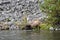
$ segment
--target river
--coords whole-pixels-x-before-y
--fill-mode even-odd
[[[60,31],[44,31],[42,30],[38,32],[31,31],[21,30],[2,30],[4,31],[0,31],[0,40],[60,40]]]

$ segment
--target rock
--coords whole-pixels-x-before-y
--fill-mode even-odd
[[[9,27],[2,27],[1,30],[9,30]]]
[[[1,25],[0,26],[0,30],[9,30],[9,27]]]
[[[11,3],[9,2],[4,2],[0,3],[0,5],[9,4]]]
[[[54,30],[54,28],[52,27],[50,27],[49,30]]]
[[[0,11],[3,11],[3,8],[0,8]]]
[[[11,30],[18,30],[19,28],[19,27],[15,25],[12,25],[8,28]]]
[[[0,21],[5,22],[7,21],[7,22],[10,22],[8,23],[9,26],[11,24],[14,25],[14,23],[13,22],[15,22],[15,21],[22,21],[23,20],[23,16],[27,14],[27,20],[30,21],[36,18],[38,18],[38,19],[44,16],[45,15],[40,12],[40,10],[39,10],[38,0],[0,0]],[[12,20],[12,24],[11,21],[8,21],[6,20],[7,18]],[[15,27],[15,26],[12,26]],[[13,20],[13,19],[15,19]],[[40,15],[41,14],[41,15]],[[42,15],[42,16],[41,16]],[[11,26],[10,27],[11,27]]]
[[[0,25],[0,31],[2,29],[2,25]]]

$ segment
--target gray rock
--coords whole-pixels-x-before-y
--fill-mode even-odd
[[[39,18],[40,19],[46,17],[44,15],[44,13],[43,15],[39,9],[38,1],[36,0],[0,0],[0,21],[3,21],[7,19],[5,18],[8,18],[12,21],[8,22],[8,24],[12,24],[13,26],[11,27],[16,27],[13,25],[15,24],[10,22],[17,21],[22,21],[23,16],[26,15],[27,15],[27,20],[30,20],[28,21],[35,19],[35,18]],[[43,16],[44,16],[45,17],[43,17]]]

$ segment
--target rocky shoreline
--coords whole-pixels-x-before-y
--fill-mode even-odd
[[[46,17],[44,13],[43,15],[39,8],[38,1],[36,0],[0,0],[0,24],[2,25],[6,25],[10,28],[14,29],[18,26],[20,25],[23,20],[23,17],[26,16],[27,18],[27,20],[28,22],[32,20],[37,18],[41,20]]]

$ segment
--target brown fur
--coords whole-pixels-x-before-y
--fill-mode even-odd
[[[30,22],[31,27],[39,26],[41,22],[38,20],[34,20]]]

